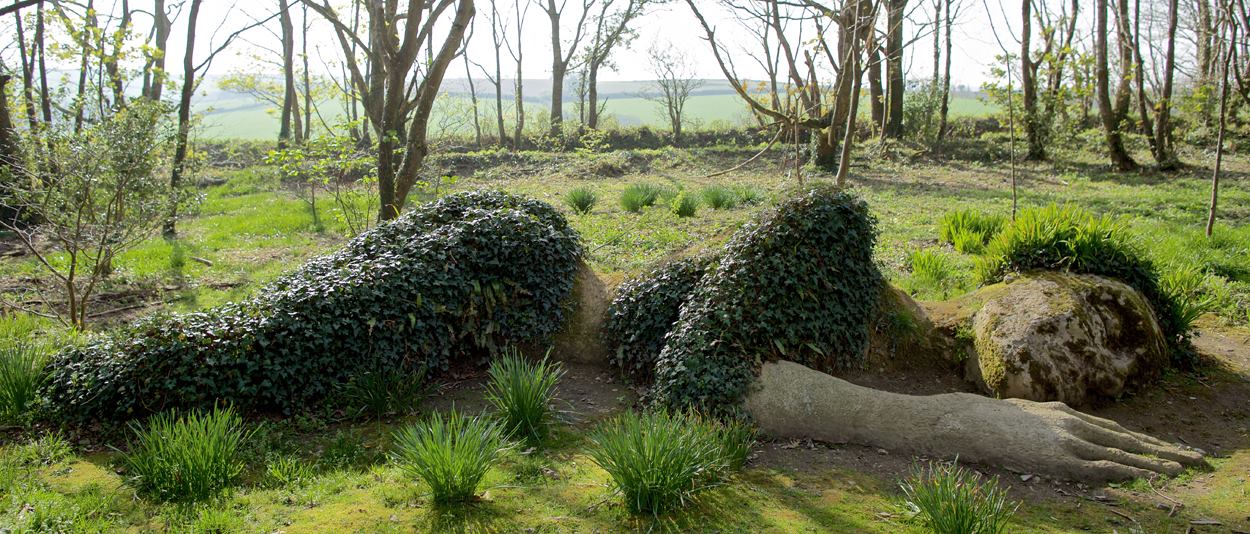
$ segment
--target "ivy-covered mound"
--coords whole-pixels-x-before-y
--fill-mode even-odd
[[[679,317],[668,333],[656,364],[653,399],[673,407],[692,407],[714,413],[727,413],[737,409],[763,361],[782,358],[825,372],[862,366],[867,345],[869,319],[875,311],[884,281],[872,258],[876,235],[874,221],[862,199],[833,188],[808,189],[740,229],[727,243],[716,266],[708,271],[681,307]]]
[[[357,373],[380,368],[446,369],[451,358],[474,351],[491,351],[509,342],[540,341],[554,334],[563,323],[562,301],[569,295],[582,250],[577,234],[554,208],[544,203],[491,190],[456,194],[415,209],[396,220],[358,236],[338,252],[312,260],[264,288],[252,299],[198,313],[151,317],[82,347],[68,349],[53,360],[44,393],[51,409],[64,417],[122,419],[172,408],[206,407],[222,400],[238,408],[294,410],[320,398]]]
[[[611,348],[610,362],[624,373],[641,380],[649,380],[652,376],[656,361],[664,345],[665,337],[673,323],[679,318],[681,307],[714,262],[714,258],[709,256],[677,259],[666,263],[637,278],[622,283],[616,290],[616,294],[608,308],[603,333],[607,346]]]

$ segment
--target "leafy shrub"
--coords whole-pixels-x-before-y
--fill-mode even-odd
[[[1106,276],[1120,280],[1140,291],[1152,305],[1162,330],[1174,348],[1180,348],[1189,335],[1178,305],[1160,286],[1159,276],[1153,264],[1132,240],[1124,223],[1108,217],[1095,217],[1085,210],[1076,207],[1051,205],[1045,207],[1025,209],[991,241],[984,255],[977,263],[978,278],[984,283],[993,283],[1001,280],[1006,273],[1033,270],[1060,270]],[[1188,350],[1173,350],[1174,363],[1188,365]]]
[[[470,501],[475,498],[478,486],[488,470],[499,458],[504,450],[504,440],[502,430],[498,423],[486,417],[466,417],[453,410],[447,419],[436,413],[426,422],[410,426],[397,432],[394,436],[396,444],[395,461],[406,473],[422,480],[430,487],[435,505],[441,505]]]
[[[899,484],[903,493],[904,505],[918,515],[930,530],[936,534],[997,534],[1005,532],[1009,519],[1020,505],[1009,502],[1005,491],[999,488],[996,480],[983,480],[981,476],[950,463],[933,463],[927,468],[915,467],[911,476]]]
[[[676,407],[692,406],[714,414],[736,410],[762,361],[783,358],[823,371],[861,366],[868,337],[868,322],[877,305],[883,281],[872,256],[876,235],[874,221],[863,201],[852,195],[826,186],[805,190],[742,228],[727,242],[717,267],[707,273],[687,299],[656,363],[655,400]]]
[[[237,481],[243,472],[244,464],[240,457],[240,447],[250,434],[244,430],[241,418],[230,408],[215,408],[210,412],[190,412],[180,416],[169,413],[154,415],[145,426],[131,425],[137,438],[130,452],[124,456],[123,462],[134,484],[139,491],[161,500],[178,501],[198,501],[214,496]]]
[[[727,430],[717,422],[694,415],[659,410],[640,414],[630,411],[615,417],[602,424],[592,432],[590,454],[593,461],[608,473],[616,490],[622,494],[630,513],[657,515],[685,505],[695,494],[712,486],[740,458],[745,459],[744,448],[749,452],[750,442],[732,442],[731,438],[743,436],[740,432]]]
[[[703,188],[700,194],[704,203],[714,210],[731,209],[737,206],[740,201],[737,194],[734,190],[722,185],[710,185]]]
[[[490,380],[487,386],[486,398],[497,410],[510,437],[522,439],[532,445],[538,445],[547,437],[551,420],[554,415],[551,403],[554,398],[556,384],[564,373],[562,364],[544,359],[535,363],[528,362],[517,350],[513,350],[491,363],[489,371]]]
[[[942,242],[952,244],[958,252],[973,254],[981,252],[986,244],[1001,230],[1006,221],[1002,216],[984,213],[971,209],[965,209],[946,213],[939,221],[939,237]]]
[[[576,213],[581,214],[585,214],[590,212],[596,204],[598,200],[598,195],[594,190],[588,187],[578,187],[571,190],[565,195],[564,200],[565,204]]]
[[[553,335],[564,323],[561,304],[570,293],[582,249],[576,233],[553,206],[493,190],[459,193],[411,210],[398,219],[361,234],[336,253],[317,258],[266,286],[254,298],[197,313],[157,316],[140,321],[116,335],[62,351],[50,365],[52,373],[44,390],[63,418],[122,418],[178,407],[208,407],[220,399],[232,402],[238,409],[273,408],[291,412],[319,400],[352,377],[373,369],[445,370],[454,357],[483,350],[493,352],[514,341],[540,341]]]
[[[629,212],[637,213],[642,211],[645,208],[654,205],[664,192],[665,188],[653,184],[645,183],[635,183],[626,187],[622,193],[620,200],[622,208]]]
[[[353,377],[343,386],[343,395],[350,409],[358,415],[367,414],[379,419],[389,413],[410,413],[417,408],[426,390],[425,369],[410,370],[402,368],[398,369],[381,369],[364,372]]]
[[[45,367],[49,359],[47,352],[27,341],[3,340],[0,344],[0,421],[19,422],[29,417],[40,387],[47,375]]]
[[[651,380],[656,361],[664,345],[665,336],[678,318],[681,307],[707,271],[713,260],[708,256],[673,260],[639,277],[622,283],[608,307],[602,334],[611,352],[611,363],[625,373],[644,381]]]
[[[688,194],[684,191],[679,191],[670,201],[670,206],[672,213],[682,218],[691,217],[696,214],[699,204],[697,197]]]

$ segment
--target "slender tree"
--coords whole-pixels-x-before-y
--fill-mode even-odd
[[[563,97],[565,77],[586,33],[586,22],[597,0],[576,0],[574,4],[577,19],[575,24],[572,38],[566,41],[562,39],[562,21],[569,6],[567,0],[562,0],[558,6],[556,0],[536,0],[548,18],[550,25],[550,33],[552,56],[552,86],[550,120],[550,134],[554,137],[558,137],[562,134],[563,114]]]

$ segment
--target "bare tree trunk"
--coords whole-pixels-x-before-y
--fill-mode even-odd
[[[483,145],[481,123],[479,111],[479,103],[467,53],[462,54],[466,76],[470,91],[471,103],[473,110],[473,122],[475,137],[475,147],[480,149]],[[470,37],[467,37],[464,47],[467,48],[468,41],[472,38],[470,29]]]
[[[1022,96],[1024,112],[1024,125],[1027,141],[1026,160],[1044,160],[1046,156],[1043,138],[1043,125],[1039,123],[1037,96],[1037,65],[1033,62],[1031,46],[1032,26],[1032,15],[1031,11],[1033,0],[1021,0],[1022,8],[1021,53]]]
[[[1136,87],[1140,128],[1140,132],[1148,141],[1152,156],[1158,161],[1160,156],[1153,133],[1154,128],[1149,109],[1150,105],[1148,96],[1145,89],[1145,76],[1144,63],[1140,47],[1141,33],[1140,27],[1141,17],[1141,0],[1135,0],[1132,43],[1135,73],[1134,80]],[[1127,20],[1123,24],[1127,27]]]
[[[191,107],[195,84],[195,74],[194,51],[198,18],[202,0],[191,0],[187,22],[187,37],[183,62],[183,77],[178,110],[178,128],[175,143],[175,150],[170,177],[171,190],[177,192],[182,186],[182,179],[185,172],[190,131]],[[170,211],[163,227],[162,234],[167,239],[177,238],[177,203],[171,201]]]
[[[278,146],[281,150],[288,145],[292,137],[292,119],[298,112],[296,108],[297,93],[294,69],[294,30],[293,23],[289,10],[288,0],[279,0],[283,71],[284,89],[283,103],[280,121],[280,130],[278,138]]]
[[[155,31],[155,47],[150,53],[148,62],[144,69],[143,96],[150,101],[155,102],[161,100],[165,78],[165,53],[172,28],[172,22],[169,18],[166,9],[165,0],[154,0],[153,12]]]
[[[880,64],[881,58],[877,46],[870,46],[868,72],[870,91],[870,97],[871,117],[875,128],[880,128],[883,136],[885,129],[885,102]]]
[[[939,114],[939,125],[937,131],[937,140],[939,144],[944,140],[948,125],[950,95],[952,44],[952,37],[953,17],[951,0],[944,0],[946,8],[945,29],[945,56],[944,73],[942,79],[941,102]]]
[[[886,64],[887,90],[886,128],[883,132],[883,137],[900,138],[904,135],[903,115],[905,84],[905,78],[903,70],[903,54],[904,50],[903,25],[907,0],[887,0]]]
[[[302,74],[303,80],[303,109],[304,117],[303,132],[296,141],[301,143],[310,139],[312,126],[312,114],[315,103],[313,102],[308,47],[308,36],[309,30],[308,9],[307,5],[302,3],[302,28],[301,43],[303,70]]]
[[[49,90],[46,60],[46,46],[45,39],[46,31],[45,13],[42,3],[37,8],[36,17],[35,44],[37,48],[40,85],[40,100],[43,122],[48,125],[52,120],[52,101]]]
[[[1125,106],[1113,105],[1110,93],[1110,80],[1108,56],[1108,30],[1107,26],[1108,8],[1108,0],[1096,0],[1095,45],[1095,71],[1100,118],[1102,122],[1110,157],[1116,168],[1121,171],[1129,171],[1137,168],[1137,164],[1128,154],[1124,146],[1121,131],[1121,124],[1124,117],[1122,112]],[[1117,92],[1117,102],[1121,95],[1127,97],[1127,87],[1121,78],[1120,88]],[[1123,67],[1127,69],[1131,62],[1131,57],[1129,62],[1123,62]]]
[[[17,38],[19,47],[19,57],[22,69],[23,95],[29,128],[33,131],[37,130],[39,122],[36,113],[37,106],[33,95],[33,78],[35,67],[37,48],[33,42],[28,55],[22,18],[20,12],[15,13]]]
[[[1160,99],[1156,106],[1158,111],[1154,134],[1156,150],[1156,159],[1160,169],[1169,170],[1176,169],[1179,165],[1173,143],[1173,137],[1170,116],[1172,100],[1175,63],[1175,45],[1178,22],[1178,0],[1169,0],[1169,14],[1164,69],[1164,77]]]
[[[1219,109],[1219,123],[1217,140],[1216,161],[1212,174],[1212,183],[1208,216],[1205,230],[1205,234],[1209,239],[1213,234],[1217,211],[1220,171],[1222,164],[1224,141],[1226,131],[1229,72],[1232,57],[1237,47],[1237,30],[1229,30],[1230,41],[1227,49],[1224,53],[1223,67],[1221,71],[1222,80],[1221,85]]]

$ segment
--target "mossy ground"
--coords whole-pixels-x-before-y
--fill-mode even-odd
[[[525,456],[516,450],[491,474],[481,503],[445,513],[431,510],[421,484],[405,479],[385,461],[390,425],[290,419],[270,422],[250,456],[248,481],[218,502],[187,506],[154,503],[137,496],[115,468],[116,454],[102,445],[125,447],[124,435],[92,439],[73,456],[46,464],[21,462],[28,433],[9,429],[0,438],[0,530],[238,531],[259,532],[395,531],[602,532],[620,531],[815,532],[922,532],[898,505],[896,483],[914,460],[894,454],[881,461],[872,448],[836,447],[815,453],[852,459],[824,464],[786,461],[789,444],[764,444],[760,458],[734,480],[709,492],[687,510],[657,519],[629,517],[607,486],[605,476],[585,455],[587,420],[562,428],[548,447]],[[589,214],[569,216],[587,243],[590,266],[616,280],[665,257],[721,244],[738,226],[794,182],[778,152],[731,176],[703,178],[750,156],[751,149],[690,151],[668,150],[641,153],[645,165],[621,154],[544,156],[533,161],[465,172],[454,188],[495,187],[528,194],[558,205],[565,192],[580,185],[596,188],[601,202]],[[225,178],[225,184],[204,189],[203,204],[182,223],[179,241],[153,238],[116,260],[117,273],[98,309],[124,308],[118,294],[140,292],[146,305],[97,317],[101,325],[161,307],[191,311],[242,297],[303,260],[341,244],[345,239],[328,198],[321,198],[318,226],[305,203],[278,181],[273,169],[253,168],[234,171],[208,171]],[[1019,182],[1021,206],[1072,201],[1095,212],[1126,216],[1156,262],[1197,264],[1211,274],[1207,289],[1221,304],[1206,324],[1231,331],[1238,351],[1250,343],[1250,209],[1250,160],[1236,155],[1228,162],[1214,239],[1201,236],[1209,190],[1207,154],[1194,151],[1182,155],[1193,166],[1178,174],[1121,175],[1107,172],[1096,154],[1059,154],[1057,163],[1023,165]],[[937,221],[945,211],[965,207],[1009,214],[1011,196],[1006,165],[966,160],[931,161],[905,149],[884,156],[866,151],[857,157],[850,181],[878,219],[882,235],[875,255],[889,278],[924,299],[971,290],[973,258],[937,244]],[[1197,472],[1173,481],[1136,482],[1113,488],[1019,483],[1016,474],[999,473],[1023,502],[1011,532],[1185,532],[1191,519],[1215,519],[1221,527],[1196,527],[1196,532],[1250,531],[1250,425],[1243,409],[1229,416],[1213,413],[1211,423],[1228,427],[1213,472]],[[661,205],[632,215],[616,204],[621,189],[640,180],[693,190],[709,184],[751,185],[764,192],[764,204],[723,210],[701,207],[695,217],[678,218]],[[1194,377],[1180,373],[1165,378],[1163,392],[1179,401],[1214,384],[1248,380],[1250,369],[1239,365]],[[913,281],[904,263],[910,250],[938,246],[954,265],[941,286]],[[11,294],[46,279],[29,257],[0,261],[0,288]],[[293,455],[312,468],[311,479],[274,488],[264,475],[265,464],[282,455]],[[588,171],[606,165],[624,169],[624,176],[602,177]],[[1134,426],[1145,430],[1151,414],[1141,413]],[[804,179],[829,179],[811,172]]]

